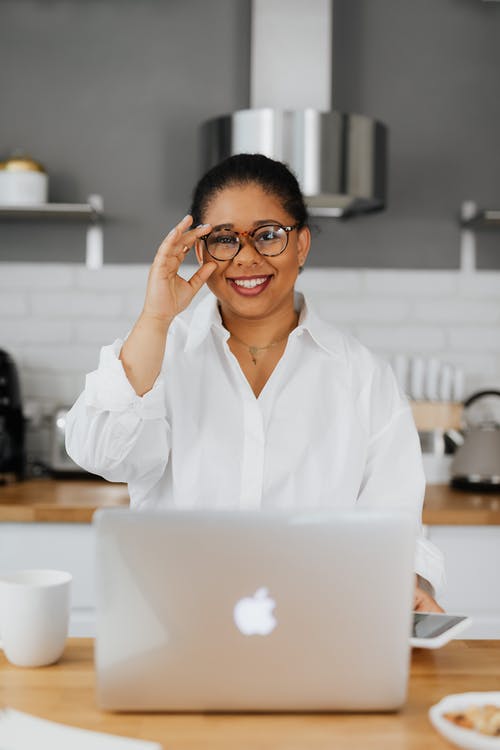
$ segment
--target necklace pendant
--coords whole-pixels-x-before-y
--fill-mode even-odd
[[[256,360],[258,349],[259,351],[259,347],[253,346],[251,346],[247,348],[249,348],[249,352],[251,356],[254,365],[258,364],[257,363],[257,358]]]

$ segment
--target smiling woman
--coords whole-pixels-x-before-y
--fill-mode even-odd
[[[74,460],[86,469],[113,481],[127,481],[133,507],[225,508],[251,509],[345,507],[409,509],[419,525],[425,486],[418,437],[406,398],[400,393],[392,369],[355,340],[321,321],[294,287],[300,269],[305,263],[311,242],[305,205],[296,179],[285,165],[260,155],[236,155],[220,163],[203,177],[194,191],[191,213],[172,229],[159,247],[150,271],[143,311],[129,336],[103,348],[98,369],[87,376],[86,388],[67,417],[67,449]],[[420,535],[417,541],[415,572],[433,588],[442,583],[443,567],[441,553]],[[187,282],[178,273],[187,249],[194,245],[200,268]],[[414,607],[420,610],[440,609],[429,593],[417,586]],[[182,314],[205,283],[212,293],[197,305],[191,318]]]

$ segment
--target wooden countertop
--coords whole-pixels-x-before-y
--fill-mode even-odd
[[[451,746],[432,728],[427,716],[428,708],[449,693],[498,690],[500,670],[500,641],[454,641],[438,651],[413,650],[407,705],[400,712],[387,714],[246,714],[240,715],[208,714],[112,714],[99,711],[94,704],[93,642],[87,639],[70,639],[60,663],[50,667],[34,669],[19,669],[8,664],[0,653],[0,704],[47,719],[87,729],[159,742],[165,749],[188,750],[256,750],[287,750],[291,748],[312,750],[351,749],[368,748],[374,750],[445,750]]]
[[[36,479],[0,487],[0,522],[53,522],[90,523],[94,510],[104,507],[126,507],[130,501],[126,485],[110,483],[95,479]],[[451,488],[447,485],[428,485],[426,491],[423,518],[424,524],[435,525],[500,525],[500,495],[485,495],[462,492]]]
[[[0,487],[0,521],[9,522],[53,522],[90,523],[94,512],[97,508],[110,507],[127,507],[129,503],[129,496],[126,484],[109,483],[103,480],[86,479],[35,479]]]

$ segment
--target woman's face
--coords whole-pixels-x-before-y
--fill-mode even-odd
[[[207,285],[221,303],[222,310],[241,317],[254,318],[264,318],[286,307],[293,309],[293,291],[299,268],[305,261],[310,247],[310,233],[308,227],[288,233],[288,243],[284,252],[274,257],[260,255],[248,237],[242,237],[239,253],[230,261],[217,261],[217,268],[208,279]],[[216,194],[209,204],[202,221],[211,225],[211,231],[215,228],[226,228],[239,232],[251,231],[260,225],[277,223],[283,226],[292,226],[296,221],[283,207],[279,197],[264,191],[257,183],[229,187]],[[203,241],[197,241],[196,253],[199,263],[212,260]],[[251,289],[241,285],[254,279]]]

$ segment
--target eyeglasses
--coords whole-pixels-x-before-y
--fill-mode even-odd
[[[242,244],[241,237],[247,237],[257,252],[264,256],[277,256],[284,252],[287,246],[290,232],[298,228],[298,224],[291,226],[283,226],[279,224],[261,225],[252,231],[237,232],[224,228],[213,231],[201,238],[205,243],[208,253],[216,260],[225,261],[233,259],[241,249]]]

